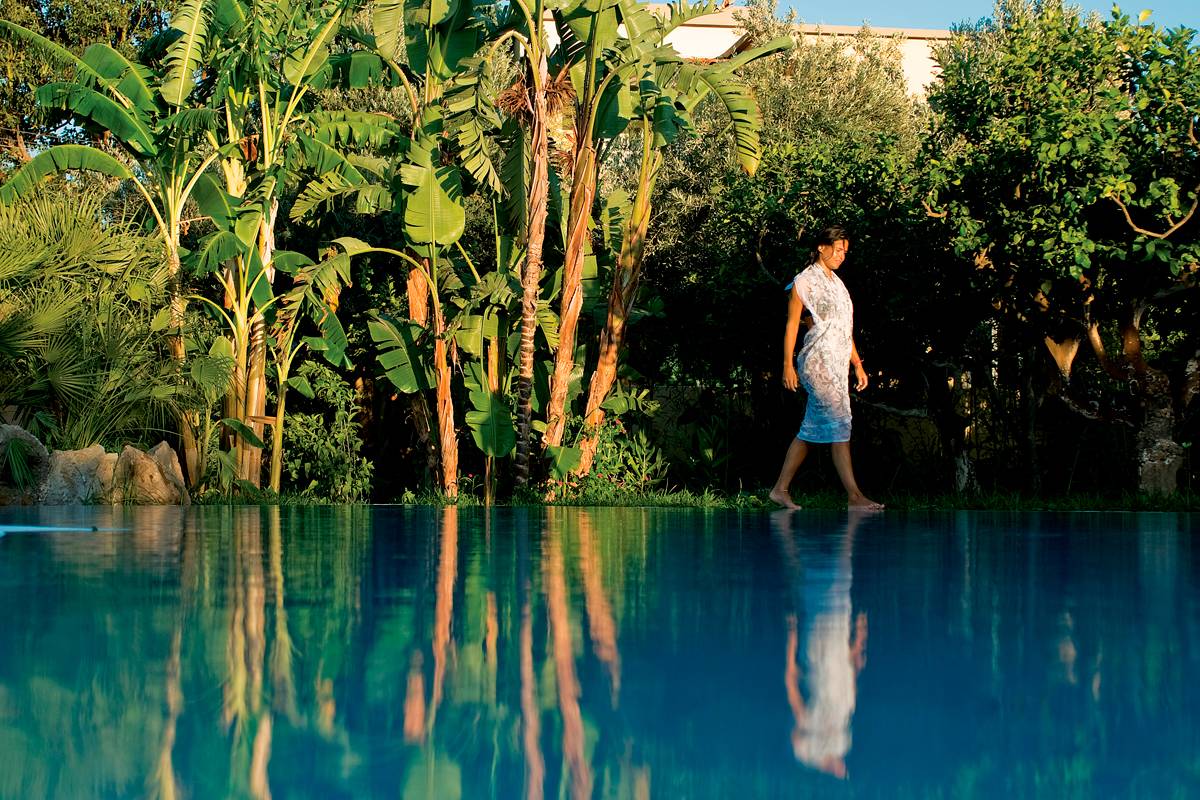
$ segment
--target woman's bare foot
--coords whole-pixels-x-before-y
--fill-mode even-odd
[[[793,502],[788,492],[774,487],[769,494],[769,499],[786,509],[791,510],[799,510],[801,507]]]
[[[885,505],[872,500],[861,494],[851,496],[848,500],[848,508],[856,509],[875,510],[880,510],[884,509]]]

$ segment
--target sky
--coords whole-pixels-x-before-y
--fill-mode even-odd
[[[810,0],[780,0],[780,12],[785,13],[788,8],[795,8],[800,20],[806,23],[821,23],[833,25],[860,25],[864,20],[877,27],[925,28],[945,29],[958,22],[972,22],[991,15],[993,0],[916,0],[912,2],[897,2],[893,0],[839,0],[835,2],[814,2]],[[1132,18],[1145,8],[1152,11],[1151,20],[1162,26],[1172,28],[1183,25],[1200,29],[1200,0],[1128,0],[1119,4],[1124,12]],[[1087,11],[1095,10],[1107,18],[1112,8],[1112,0],[1072,0]]]

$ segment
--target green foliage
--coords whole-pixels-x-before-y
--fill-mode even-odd
[[[994,23],[961,32],[939,55],[943,77],[929,95],[937,120],[929,149],[930,205],[945,213],[957,252],[977,260],[977,278],[998,299],[1042,332],[1061,339],[1100,320],[1117,318],[1126,307],[1154,296],[1200,263],[1200,247],[1192,237],[1160,238],[1170,222],[1184,219],[1189,206],[1200,199],[1200,174],[1200,150],[1187,136],[1200,103],[1194,77],[1200,69],[1200,50],[1191,31],[1170,31],[1132,21],[1118,13],[1106,23],[1055,2],[1033,6],[1018,0],[998,4]],[[1133,213],[1139,225],[1125,219],[1123,208]]]
[[[28,413],[48,411],[55,421],[44,428],[46,446],[68,449],[160,439],[169,413],[188,400],[184,382],[160,348],[161,336],[153,326],[168,280],[159,245],[126,223],[103,221],[101,200],[69,193],[51,194],[0,210],[0,406],[14,406]]]
[[[638,492],[650,492],[661,488],[666,481],[668,464],[660,449],[651,442],[644,430],[628,431],[620,417],[614,416],[605,420],[600,427],[592,475],[585,479],[612,484],[616,489]]]
[[[30,460],[31,446],[24,438],[11,437],[4,444],[3,449],[0,453],[0,485],[9,485],[15,487],[18,491],[23,492],[33,488],[35,476]]]
[[[315,361],[308,361],[301,365],[296,375],[311,384],[316,401],[329,410],[317,413],[294,413],[289,416],[284,432],[284,473],[288,490],[307,495],[323,497],[338,503],[362,502],[370,496],[373,465],[360,454],[362,443],[360,436],[359,400],[353,388],[329,368]]]

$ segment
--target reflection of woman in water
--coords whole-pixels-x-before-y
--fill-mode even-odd
[[[790,445],[776,482],[770,493],[770,499],[789,510],[799,508],[790,497],[789,484],[806,457],[811,443],[831,443],[834,465],[848,495],[850,507],[882,508],[880,504],[866,497],[858,487],[852,467],[850,450],[851,416],[848,374],[852,366],[855,372],[855,389],[862,392],[868,385],[868,377],[853,340],[853,304],[845,286],[835,273],[844,262],[849,245],[848,234],[839,226],[832,226],[819,233],[813,263],[796,275],[789,289],[789,304],[784,339],[783,385],[793,392],[801,384],[807,393],[807,405],[802,425]],[[793,356],[802,318],[807,320],[807,328],[799,353]]]
[[[854,532],[866,512],[852,508],[844,535],[835,553],[815,548],[799,556],[790,529],[790,515],[781,512],[774,515],[776,530],[794,586],[802,587],[803,622],[800,626],[794,613],[787,616],[788,633],[784,679],[788,702],[794,721],[791,740],[796,760],[841,779],[846,776],[845,758],[851,747],[851,719],[855,710],[857,677],[866,662],[867,618],[863,612],[853,618],[851,604],[851,555]],[[802,662],[799,642],[804,641]]]

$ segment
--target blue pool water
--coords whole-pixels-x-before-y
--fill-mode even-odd
[[[744,513],[656,509],[198,508],[0,510],[0,771],[0,798],[647,798],[1200,797],[1200,621],[1198,516],[1166,514],[826,513]]]

